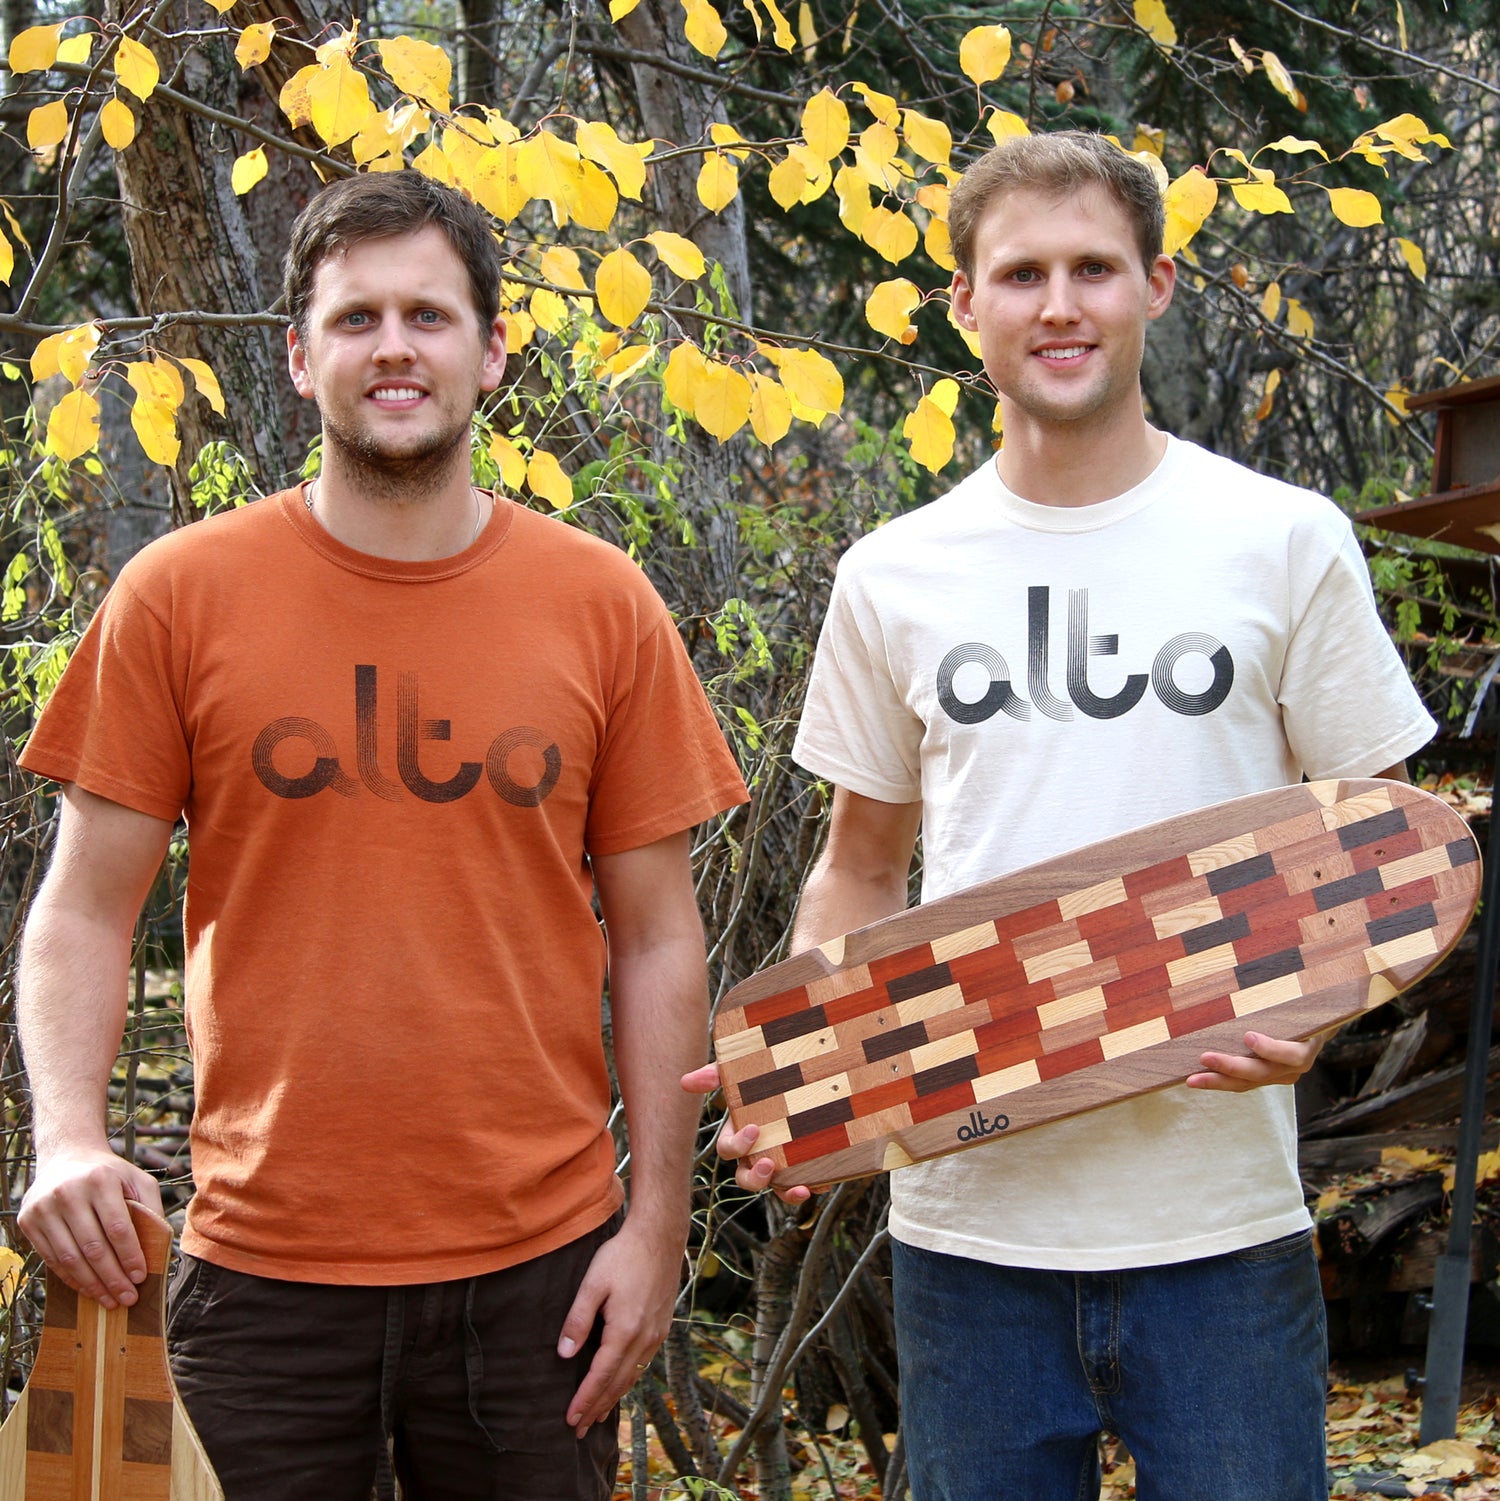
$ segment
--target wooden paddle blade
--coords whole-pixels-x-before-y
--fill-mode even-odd
[[[223,1494],[172,1384],[165,1347],[165,1290],[173,1234],[164,1219],[132,1202],[129,1211],[147,1260],[148,1274],[132,1307],[109,1310],[78,1295],[55,1275],[48,1275],[43,1331],[31,1377],[0,1433],[0,1501],[223,1501]]]
[[[1463,820],[1441,800],[1402,783],[1364,779],[1310,783],[1251,795],[1134,831],[890,917],[755,975],[730,991],[715,1026],[715,1048],[733,1125],[761,1128],[755,1151],[776,1160],[775,1184],[821,1186],[930,1158],[1183,1081],[1207,1049],[1242,1054],[1247,1027],[1286,1039],[1306,1038],[1388,1000],[1432,969],[1459,939],[1479,897],[1478,850]]]

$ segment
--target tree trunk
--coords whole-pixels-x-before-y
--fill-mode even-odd
[[[139,108],[139,131],[133,144],[116,157],[135,299],[142,314],[187,310],[252,313],[266,309],[277,297],[279,244],[255,233],[245,199],[233,194],[230,167],[244,143],[224,140],[221,128],[158,96]],[[275,326],[221,327],[168,326],[150,342],[157,351],[207,360],[223,388],[228,414],[220,419],[202,399],[190,394],[177,415],[182,448],[171,475],[175,525],[193,520],[189,471],[205,442],[225,438],[243,453],[265,487],[274,489],[291,476],[301,457],[281,402],[286,385],[284,335]],[[234,113],[240,112],[240,73],[225,39],[208,39],[173,57],[162,42],[154,43],[164,75],[180,65],[177,87],[200,101]],[[108,20],[120,21],[120,0],[110,0]]]

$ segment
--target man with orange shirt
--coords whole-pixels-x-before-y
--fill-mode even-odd
[[[230,1501],[364,1501],[398,1476],[408,1498],[606,1499],[617,1457],[612,1410],[667,1332],[685,1243],[695,1106],[674,1083],[702,1055],[706,1008],[704,949],[688,862],[689,830],[745,793],[662,601],[615,548],[470,485],[470,416],[505,370],[499,251],[483,213],[415,172],[357,177],[325,190],[294,225],[286,272],[291,378],[323,420],[322,472],[314,482],[161,539],[123,569],[32,736],[24,764],[65,785],[56,853],[27,927],[20,979],[20,1022],[35,1104],[38,1168],[20,1223],[52,1269],[105,1307],[132,1303],[145,1270],[125,1200],[159,1204],[155,1182],[113,1153],[105,1133],[105,1089],[125,1021],[125,975],[134,921],[181,814],[192,846],[185,923],[187,1021],[196,1064],[195,1182],[169,1320],[174,1373]],[[629,1210],[616,1175],[599,1007],[607,953],[591,904],[596,894],[607,934],[613,1045],[633,1145]]]

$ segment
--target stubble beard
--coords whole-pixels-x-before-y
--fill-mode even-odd
[[[346,424],[328,413],[321,413],[326,466],[330,449],[337,457],[337,465],[352,487],[371,500],[393,503],[419,503],[447,490],[462,451],[466,458],[471,432],[471,418],[417,438],[414,447],[396,451],[381,443],[368,429]],[[466,478],[469,466],[463,465]]]

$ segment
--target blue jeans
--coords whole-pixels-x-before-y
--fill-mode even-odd
[[[1326,1331],[1320,1282],[1309,1231],[1232,1254],[1122,1272],[1066,1273],[1001,1267],[893,1243],[895,1306],[904,1426],[913,1501],[1096,1501],[1101,1486],[1097,1436],[1105,1430],[1122,1438],[1136,1461],[1138,1501],[1326,1501]]]

